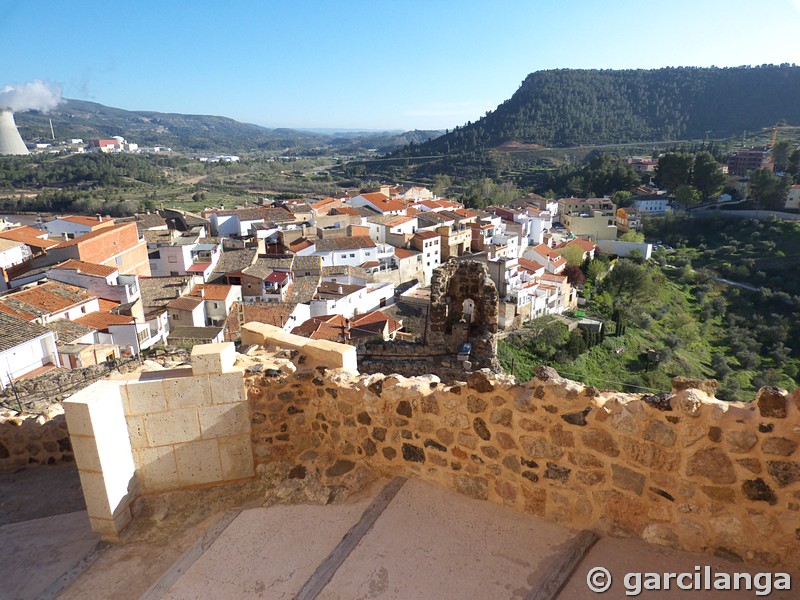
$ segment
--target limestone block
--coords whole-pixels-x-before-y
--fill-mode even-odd
[[[80,463],[79,468],[84,471],[100,473],[102,470],[97,443],[94,437],[74,435],[72,435],[70,439],[74,454],[80,457]]]
[[[178,480],[180,485],[194,485],[222,481],[222,469],[218,444],[216,440],[202,440],[175,446],[175,455],[177,466]]]
[[[219,439],[218,442],[222,472],[222,478],[225,480],[231,480],[249,478],[254,476],[254,462],[251,441],[249,436],[236,436],[232,437]]]
[[[131,446],[134,450],[147,447],[148,443],[145,430],[143,417],[139,416],[129,416],[126,417]]]
[[[118,541],[119,537],[118,533],[128,525],[132,519],[132,515],[129,506],[125,506],[119,513],[112,518],[108,519],[89,516],[89,520],[92,530],[100,534],[102,539],[106,541]]]
[[[162,380],[155,380],[153,381],[144,381],[130,382],[125,386],[128,402],[129,410],[129,414],[134,415],[139,415],[165,411],[167,407],[164,389]]]
[[[173,489],[178,486],[177,464],[172,446],[161,446],[163,447],[143,448],[136,452],[137,471],[141,474],[143,490],[147,492],[152,492]]]
[[[117,526],[123,527],[127,522],[126,518],[118,518],[127,511],[136,491],[135,467],[120,392],[120,382],[105,380],[95,383],[75,394],[63,403],[69,429],[78,442],[73,448],[90,518],[110,521],[110,526],[99,532],[109,538],[114,537],[119,530],[111,531]]]
[[[307,361],[303,366],[313,368],[318,366],[322,366],[332,369],[342,369],[354,373],[358,373],[357,364],[357,352],[355,347],[326,340],[315,340],[308,343],[303,347],[302,352],[306,357]]]
[[[163,380],[166,397],[167,406],[171,410],[207,405],[211,404],[211,394],[207,375],[171,378]]]
[[[210,393],[211,403],[219,404],[245,402],[246,400],[243,372],[242,370],[234,370],[230,372],[222,374],[213,374],[208,376],[208,382]]]
[[[311,341],[307,338],[288,333],[278,327],[263,323],[252,322],[243,325],[241,329],[241,339],[243,345],[248,345],[255,344],[270,348],[279,348],[292,350],[302,348]]]
[[[148,441],[151,446],[158,446],[189,442],[200,437],[200,428],[196,409],[184,409],[180,410],[174,410],[164,414],[145,415],[144,420]]]
[[[209,439],[241,434],[250,434],[249,406],[245,403],[237,404],[226,404],[201,407],[198,410],[202,438]]]
[[[191,361],[193,373],[197,375],[226,372],[232,368],[236,359],[235,345],[231,342],[207,344],[194,345],[191,354]]]

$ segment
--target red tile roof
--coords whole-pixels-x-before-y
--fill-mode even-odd
[[[76,319],[75,322],[99,330],[107,330],[110,325],[124,325],[131,324],[135,321],[132,317],[123,315],[118,315],[106,312],[99,311],[88,314]]]
[[[167,304],[167,308],[192,311],[205,301],[203,299],[195,296],[183,296],[174,299]]]
[[[0,232],[0,238],[19,242],[35,248],[42,248],[47,249],[59,245],[60,241],[45,239],[48,234],[46,232],[27,226],[20,227]]]
[[[93,228],[107,227],[115,223],[114,219],[107,217],[87,216],[75,215],[60,216],[55,220],[61,220]]]
[[[402,259],[412,257],[419,254],[419,252],[412,251],[404,248],[395,248],[395,256]]]
[[[70,240],[58,244],[58,248],[68,247],[77,245],[86,241],[103,235],[107,235],[124,228],[136,227],[135,223],[129,222],[131,223],[121,223],[112,225],[95,230]]]
[[[225,301],[233,289],[234,286],[218,284],[197,284],[188,295],[194,297],[201,298],[208,300]]]
[[[532,271],[536,271],[545,269],[545,267],[537,262],[536,261],[524,258],[518,258],[518,264],[521,268]]]
[[[82,288],[51,281],[46,283],[0,297],[0,311],[17,316],[29,321],[34,320],[39,317],[63,311],[95,299],[95,298]]]
[[[71,259],[52,267],[53,269],[74,271],[78,273],[92,276],[107,277],[119,271],[118,269],[113,267],[77,260]]]
[[[202,273],[206,271],[210,267],[212,263],[208,262],[202,263],[196,263],[187,269],[187,272],[192,273]]]

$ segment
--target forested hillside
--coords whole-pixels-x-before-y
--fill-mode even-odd
[[[779,123],[800,124],[800,67],[791,65],[756,67],[714,68],[666,68],[654,70],[548,70],[531,73],[511,98],[475,123],[468,123],[431,142],[407,147],[397,152],[397,156],[424,156],[434,154],[461,154],[485,151],[510,141],[546,146],[569,146],[727,137],[746,130],[753,131]]]

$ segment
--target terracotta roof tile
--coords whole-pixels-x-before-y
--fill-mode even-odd
[[[118,272],[118,268],[77,260],[71,259],[52,267],[53,269],[74,271],[78,273],[93,276],[101,277],[105,278]]]

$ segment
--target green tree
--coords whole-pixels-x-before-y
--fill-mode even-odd
[[[792,149],[790,140],[782,140],[777,142],[772,148],[772,154],[774,161],[774,165],[775,171],[780,172],[787,171],[789,164],[789,159]]]
[[[631,242],[640,243],[644,242],[645,238],[644,234],[634,231],[629,231],[622,235],[619,239],[625,242]]]
[[[450,176],[446,174],[435,174],[434,179],[433,192],[438,196],[444,196],[446,192],[452,185],[452,180]]]
[[[681,185],[674,193],[675,200],[680,204],[684,206],[692,206],[699,203],[701,199],[701,192],[691,185]]]
[[[749,190],[752,197],[758,206],[767,209],[778,210],[784,207],[784,203],[791,185],[792,181],[791,177],[782,177],[776,176],[770,169],[759,169],[753,171],[750,176]]]
[[[722,192],[727,179],[722,170],[719,164],[709,152],[700,152],[695,157],[692,170],[692,184],[700,193],[705,201],[719,197]]]
[[[567,264],[570,266],[579,266],[583,264],[584,260],[584,252],[578,246],[574,245],[558,249],[558,253],[567,260]]]
[[[632,194],[630,191],[622,190],[618,190],[612,195],[612,199],[618,208],[624,208],[633,205]]]
[[[658,161],[655,171],[656,176],[655,181],[660,187],[665,189],[674,194],[680,186],[689,184],[691,180],[691,172],[693,164],[693,158],[691,154],[683,153],[668,153],[661,156]]]
[[[789,173],[796,176],[796,175],[800,174],[800,148],[793,150],[789,156],[788,164],[787,169]]]

